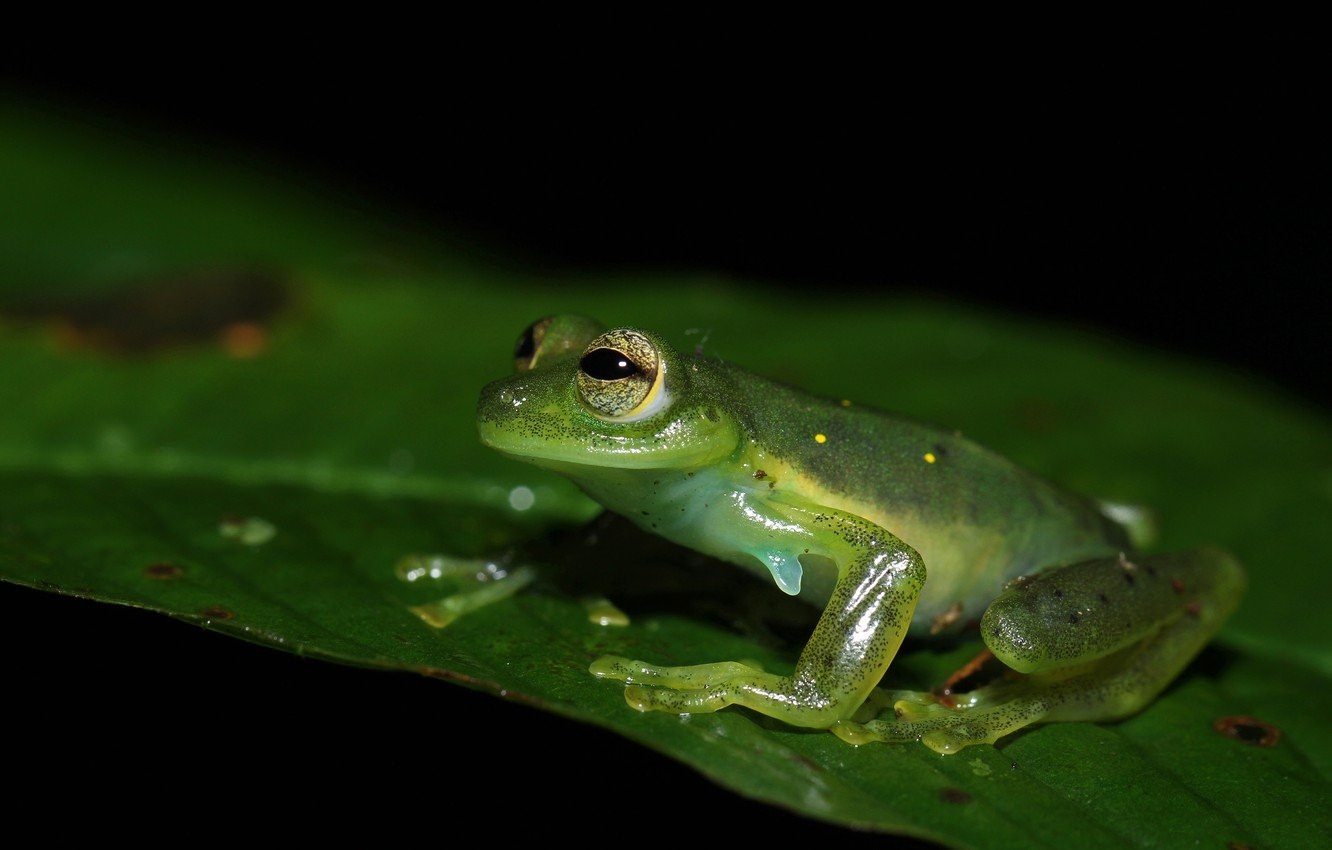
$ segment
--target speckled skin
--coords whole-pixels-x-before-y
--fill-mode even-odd
[[[697,713],[739,703],[799,726],[830,728],[852,742],[919,737],[942,753],[994,739],[1021,725],[1058,715],[1059,706],[1089,704],[1079,717],[1107,717],[1152,697],[1188,661],[1237,601],[1243,579],[1233,561],[1213,553],[1142,561],[1141,573],[1124,580],[1128,536],[1089,500],[1065,491],[957,434],[844,402],[819,399],[714,360],[682,357],[651,331],[619,329],[592,338],[599,325],[565,320],[561,349],[571,351],[574,333],[587,336],[586,352],[610,348],[645,366],[623,383],[588,380],[575,356],[556,357],[484,388],[477,412],[482,441],[506,453],[560,471],[600,503],[656,534],[774,578],[781,589],[823,607],[823,613],[791,676],[763,672],[730,662],[672,669],[610,656],[593,663],[593,674],[627,682],[626,698],[635,708]],[[852,723],[906,636],[956,631],[983,618],[983,637],[1001,660],[1034,676],[1017,690],[983,693],[964,710],[950,709],[923,695],[899,695],[895,720]],[[1208,617],[1189,616],[1192,643],[1167,640],[1189,605],[1209,607]],[[1164,652],[1170,659],[1153,663],[1152,689],[1129,669]],[[1010,579],[1054,567],[1039,577],[1003,590]]]

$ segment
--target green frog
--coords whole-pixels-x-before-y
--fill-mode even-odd
[[[594,500],[649,532],[765,577],[822,612],[791,674],[778,674],[734,659],[674,667],[609,655],[591,663],[592,675],[625,684],[625,699],[634,710],[694,714],[739,705],[795,726],[830,730],[847,742],[920,741],[943,755],[990,742],[1037,722],[1114,720],[1145,707],[1190,662],[1238,605],[1246,579],[1236,559],[1214,548],[1150,556],[1136,555],[1126,514],[1057,486],[957,433],[840,400],[823,399],[696,353],[681,354],[651,329],[612,328],[578,316],[555,316],[532,324],[518,340],[515,374],[483,388],[476,421],[484,445],[566,476]],[[877,687],[905,638],[954,634],[978,626],[989,655],[1006,667],[1003,675],[972,691],[943,698],[933,693],[886,690]]]

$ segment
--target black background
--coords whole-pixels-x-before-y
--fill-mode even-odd
[[[1315,95],[1218,78],[1128,83],[1114,73],[1094,82],[1056,73],[996,82],[985,68],[957,82],[937,80],[927,67],[909,78],[779,75],[751,66],[723,79],[662,69],[645,79],[621,79],[613,66],[571,79],[536,68],[500,85],[496,61],[373,71],[227,67],[167,74],[47,74],[10,78],[7,91],[93,126],[244,162],[289,180],[334,187],[369,210],[388,205],[498,261],[557,273],[630,268],[720,271],[753,286],[818,287],[823,292],[908,291],[1060,320],[1244,370],[1315,407],[1326,404],[1329,229],[1323,139],[1313,134]],[[4,640],[7,723],[34,752],[9,764],[33,789],[174,810],[210,830],[263,812],[314,824],[414,822],[443,843],[465,825],[625,841],[653,812],[726,818],[795,836],[843,840],[821,827],[717,790],[686,769],[608,734],[436,682],[321,664],[250,646],[150,615],[0,586],[0,640]]]

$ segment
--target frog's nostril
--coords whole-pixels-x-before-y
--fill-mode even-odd
[[[503,416],[505,409],[509,407],[511,403],[512,391],[496,382],[484,386],[478,400],[477,413],[479,422],[498,421]]]

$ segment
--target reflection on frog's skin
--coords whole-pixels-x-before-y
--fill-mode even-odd
[[[1127,531],[1090,500],[1065,491],[958,435],[841,401],[825,401],[713,360],[681,356],[651,330],[605,329],[588,319],[557,317],[536,323],[519,341],[516,374],[484,387],[478,407],[478,430],[485,445],[567,476],[595,500],[654,534],[773,579],[781,590],[823,611],[791,675],[768,673],[736,660],[672,668],[608,655],[591,664],[592,674],[626,683],[625,698],[636,709],[696,714],[738,704],[797,726],[829,729],[848,742],[920,740],[942,754],[989,742],[1035,722],[1116,719],[1141,709],[1182,670],[1235,608],[1243,591],[1244,574],[1232,557],[1212,549],[1160,556],[1134,556]],[[1010,674],[946,704],[931,694],[875,690],[905,636],[955,633],[978,622],[985,643]]]

